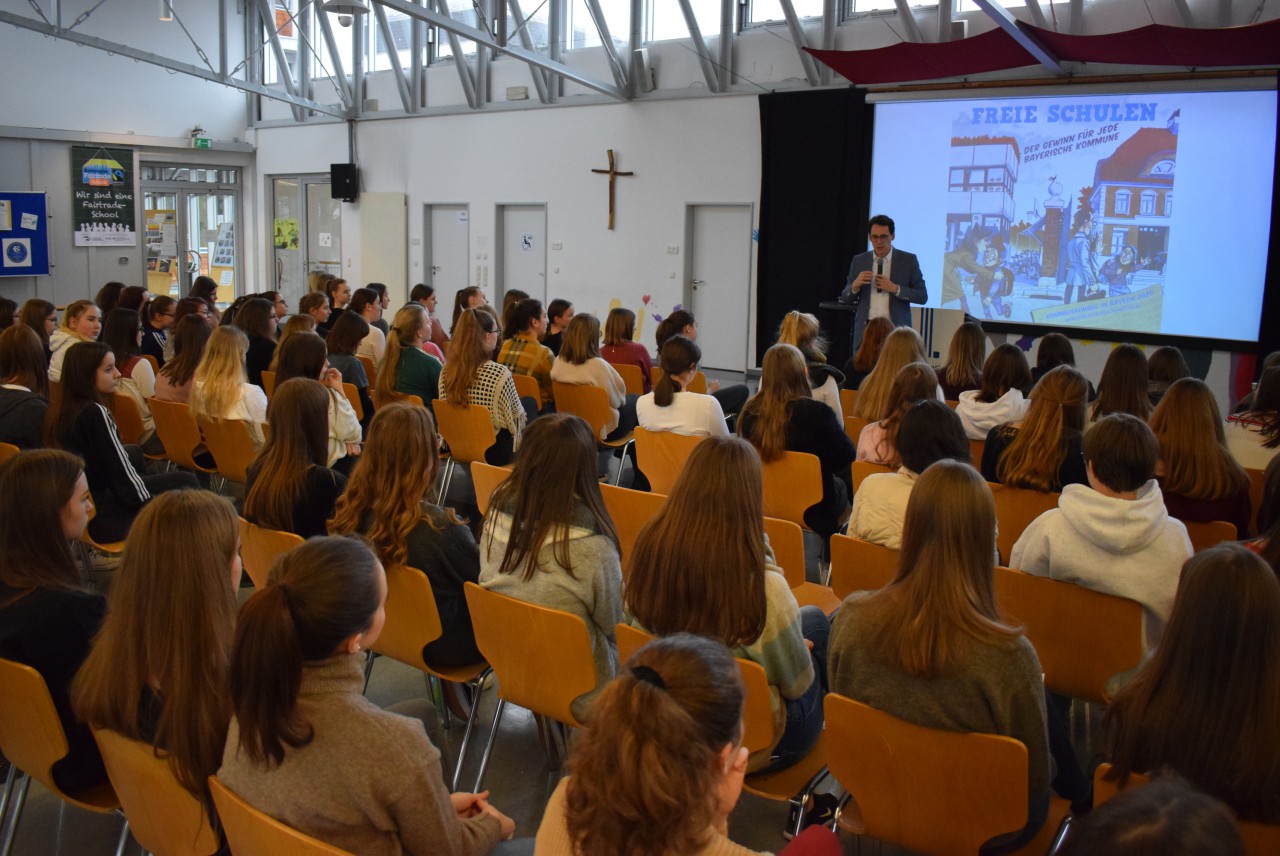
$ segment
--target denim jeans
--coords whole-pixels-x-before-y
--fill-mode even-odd
[[[824,719],[823,702],[827,689],[826,660],[831,624],[822,610],[815,606],[805,606],[800,609],[802,636],[814,645],[810,652],[815,676],[809,688],[798,698],[785,700],[786,724],[783,736],[773,751],[773,760],[765,770],[774,771],[792,766],[803,758],[816,742],[822,730]]]

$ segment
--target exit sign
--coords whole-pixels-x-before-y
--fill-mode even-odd
[[[192,137],[192,148],[197,149],[212,149],[212,143],[211,138],[203,137]]]

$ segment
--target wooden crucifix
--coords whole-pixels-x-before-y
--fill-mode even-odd
[[[623,172],[616,169],[614,150],[610,149],[607,152],[609,165],[608,169],[591,169],[593,173],[609,176],[608,230],[614,230],[615,195],[615,179],[619,176],[634,176],[634,172]]]

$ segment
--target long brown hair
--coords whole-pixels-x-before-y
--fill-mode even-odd
[[[520,575],[524,581],[530,580],[540,570],[538,554],[550,542],[555,562],[573,577],[569,547],[569,530],[580,506],[592,518],[594,529],[612,541],[616,550],[620,543],[613,523],[604,505],[596,473],[596,442],[587,423],[579,417],[568,414],[547,414],[531,422],[523,435],[521,445],[515,456],[513,474],[495,490],[491,500],[491,508],[512,517],[510,532],[498,573]],[[483,550],[493,551],[494,525],[498,515],[491,513],[485,523]]]
[[[1113,349],[1106,362],[1097,389],[1098,394],[1091,411],[1091,419],[1096,421],[1112,413],[1127,413],[1145,421],[1151,416],[1152,408],[1148,392],[1147,360],[1141,349],[1134,345],[1125,343]]]
[[[1255,389],[1253,404],[1247,414],[1262,423],[1261,433],[1264,447],[1271,449],[1280,447],[1280,366],[1274,366],[1264,370]]]
[[[402,400],[406,397],[396,389],[398,365],[404,349],[417,346],[424,316],[428,314],[426,309],[421,304],[410,303],[398,310],[387,334],[387,345],[383,360],[378,364],[376,376],[373,386],[377,394],[379,403],[384,403]]]
[[[269,768],[282,762],[288,747],[303,747],[312,741],[315,729],[296,710],[304,663],[320,662],[334,656],[343,641],[368,629],[381,605],[385,585],[382,569],[370,548],[356,539],[334,537],[314,537],[277,558],[271,568],[268,586],[252,596],[240,610],[231,659],[229,687],[239,732],[238,749],[255,763]]]
[[[49,336],[46,326],[46,320],[57,311],[54,303],[38,298],[28,300],[22,305],[20,313],[20,323],[29,327],[40,339],[42,346],[46,348],[49,346]]]
[[[983,365],[980,388],[976,400],[982,403],[994,403],[1011,390],[1023,390],[1031,385],[1030,369],[1025,355],[1019,347],[1013,344],[1006,343],[997,346],[987,358]]]
[[[1273,824],[1280,821],[1280,587],[1274,571],[1252,552],[1236,544],[1224,543],[1196,554],[1184,564],[1171,615],[1156,655],[1114,699],[1104,721],[1115,776],[1124,782],[1130,773],[1142,773],[1168,766],[1202,790],[1227,802],[1242,820]]]
[[[43,397],[48,398],[48,382],[47,367],[40,338],[27,326],[18,324],[0,331],[0,382],[19,385]]]
[[[901,467],[901,457],[897,449],[898,437],[904,415],[917,401],[936,398],[937,376],[933,368],[924,362],[913,362],[903,367],[895,377],[888,400],[888,414],[879,422],[884,434],[874,450],[878,458],[894,469]]]
[[[482,292],[478,286],[469,286],[458,290],[455,296],[455,304],[452,317],[450,336],[452,339],[452,330],[456,325],[461,314],[469,308],[467,305],[472,297],[479,296]]]
[[[792,345],[776,344],[766,351],[763,362],[760,388],[757,394],[746,403],[740,416],[737,428],[739,435],[750,441],[765,463],[779,460],[786,451],[786,432],[789,419],[789,406],[792,401],[801,398],[812,398],[805,360],[800,351]],[[744,420],[751,423],[750,432],[744,431]]]
[[[1083,434],[1088,387],[1086,378],[1071,366],[1061,365],[1047,372],[1031,391],[1029,405],[1018,432],[998,461],[997,474],[1001,482],[1009,486],[1047,492],[1061,490],[1059,472],[1066,458],[1072,439],[1080,440]]]
[[[174,357],[166,362],[160,371],[175,386],[181,387],[191,382],[202,359],[213,328],[201,315],[188,315],[175,325],[173,334]]]
[[[1197,500],[1217,500],[1249,490],[1249,476],[1226,448],[1222,419],[1213,393],[1202,380],[1186,377],[1172,383],[1151,415],[1149,424],[1159,443],[1162,468],[1161,487],[1165,492]]]
[[[67,448],[71,443],[76,421],[86,406],[95,405],[109,406],[108,398],[97,389],[97,377],[98,369],[112,352],[107,345],[94,341],[79,341],[66,350],[61,377],[61,395],[54,396],[46,413],[44,427],[45,445],[54,448]]]
[[[463,406],[470,403],[469,390],[482,366],[491,360],[492,353],[485,343],[485,335],[497,331],[497,324],[489,314],[472,309],[463,312],[454,327],[448,360],[441,373],[441,389],[448,403]]]
[[[917,677],[933,677],[946,671],[964,638],[974,638],[988,644],[1004,644],[1021,632],[1003,621],[994,596],[995,504],[987,484],[970,465],[941,459],[920,475],[911,492],[904,520],[902,544],[895,579],[884,589],[869,597],[884,603],[882,617],[870,631],[872,655],[892,667]]]
[[[232,708],[225,692],[237,604],[229,573],[239,545],[238,520],[229,500],[207,491],[182,490],[160,494],[141,511],[130,528],[129,540],[111,589],[108,614],[73,685],[72,697],[77,716],[91,725],[116,731],[135,740],[149,740],[167,755],[175,776],[190,793],[203,795],[208,777],[220,767]],[[139,730],[142,700],[149,689],[164,704],[152,738]]]
[[[580,365],[591,359],[600,357],[600,344],[601,330],[599,321],[595,316],[587,313],[576,314],[564,331],[559,358],[575,365]]]
[[[895,328],[892,322],[886,316],[869,319],[863,331],[863,337],[857,351],[852,360],[852,365],[855,371],[864,373],[869,372],[876,366],[885,342],[890,334]]]
[[[958,327],[949,346],[947,362],[940,373],[947,384],[954,387],[980,385],[987,342],[982,329],[977,323],[965,322]]]
[[[316,380],[295,377],[278,384],[268,407],[269,433],[253,465],[257,468],[255,479],[244,500],[244,516],[252,522],[270,529],[292,531],[294,508],[303,495],[306,473],[313,466],[326,467],[328,454],[328,410],[330,398],[327,389]]]
[[[84,460],[77,456],[60,450],[44,449],[23,452],[0,465],[0,584],[12,589],[43,588],[81,589],[82,584],[70,543],[64,535],[61,512],[73,498],[77,482],[84,471]]]
[[[1257,516],[1257,525],[1259,538],[1255,545],[1259,547],[1259,554],[1280,574],[1280,454],[1273,457],[1264,472],[1263,480],[1264,484],[1262,497]]]
[[[618,346],[633,342],[636,317],[633,311],[624,307],[616,307],[611,309],[606,319],[604,331],[604,343],[608,346]]]
[[[316,380],[322,375],[327,361],[327,350],[324,339],[317,334],[304,332],[292,336],[284,343],[277,347],[276,352],[277,357],[276,380],[277,385],[294,378],[302,378]]]
[[[730,646],[745,645],[757,640],[765,627],[767,610],[760,460],[752,447],[739,437],[709,437],[694,448],[668,499],[640,532],[631,555],[624,601],[627,610],[648,630],[661,636],[681,631],[712,637]]]
[[[889,394],[894,380],[902,367],[912,362],[927,362],[922,339],[917,332],[909,327],[899,327],[892,330],[886,339],[875,367],[863,381],[859,388],[853,415],[873,421],[879,421],[887,415]]]
[[[590,724],[577,736],[570,759],[565,802],[566,825],[577,852],[596,854],[625,853],[642,856],[701,852],[708,843],[717,809],[716,784],[721,777],[720,755],[726,745],[736,748],[741,738],[741,722],[745,693],[732,653],[715,641],[688,634],[676,634],[653,641],[640,649],[593,703]],[[643,775],[619,777],[619,770],[643,770]]]
[[[653,386],[654,403],[661,407],[668,407],[674,400],[674,394],[683,389],[675,376],[697,367],[701,359],[701,351],[695,342],[682,335],[677,334],[670,337],[664,343],[659,355],[659,361],[663,374]]]
[[[378,409],[371,420],[360,464],[352,473],[346,489],[337,502],[334,516],[327,526],[331,535],[362,532],[383,563],[388,566],[405,564],[408,556],[407,537],[422,522],[437,530],[443,528],[442,518],[452,523],[459,522],[451,509],[436,515],[428,514],[431,493],[439,471],[439,442],[430,413],[424,408],[404,403],[394,403]]]

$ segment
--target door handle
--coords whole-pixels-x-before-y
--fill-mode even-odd
[[[437,273],[441,270],[440,266],[435,265],[431,265],[431,269],[433,273]]]
[[[697,290],[698,285],[703,284],[705,281],[698,279],[693,279],[691,283],[693,290]]]

